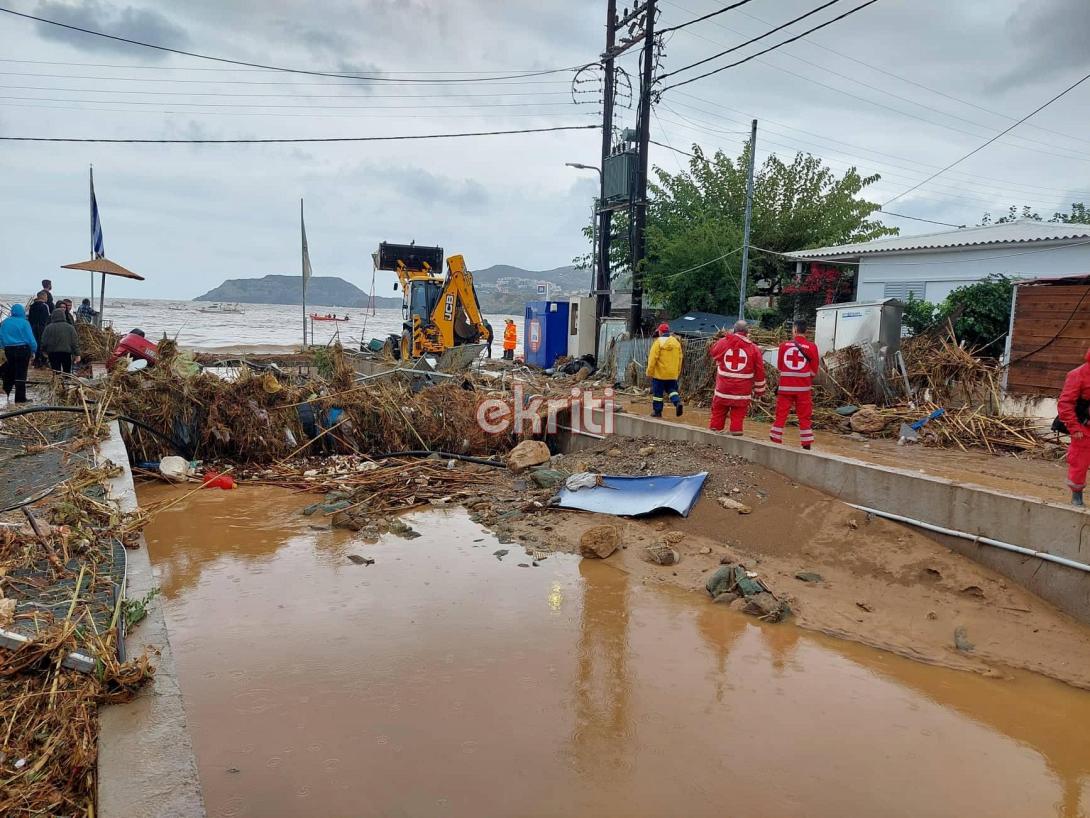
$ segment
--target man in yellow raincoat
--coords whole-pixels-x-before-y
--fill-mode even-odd
[[[683,415],[683,407],[678,390],[678,381],[681,371],[683,359],[683,351],[680,341],[670,333],[669,326],[665,322],[658,327],[658,337],[653,340],[649,353],[646,374],[651,380],[652,398],[652,415],[661,418],[665,399],[667,396],[675,408],[676,416]]]

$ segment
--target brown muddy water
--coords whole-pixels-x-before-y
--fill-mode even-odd
[[[848,816],[977,816],[1023,818],[1090,816],[1090,694],[1027,673],[1001,680],[937,668],[782,625],[765,625],[681,590],[641,585],[607,563],[554,554],[535,569],[517,545],[501,546],[460,510],[408,516],[423,537],[366,544],[347,532],[314,530],[298,510],[313,498],[258,488],[200,493],[155,517],[145,534],[157,569],[209,816],[352,816],[715,816],[844,818]],[[156,486],[140,492],[145,503],[178,491]],[[354,565],[347,554],[372,556],[373,566]],[[500,561],[492,553],[503,546],[511,552]]]

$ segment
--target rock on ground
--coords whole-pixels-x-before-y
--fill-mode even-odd
[[[872,405],[865,405],[850,417],[849,423],[852,430],[859,433],[868,434],[874,434],[880,432],[885,428],[889,421],[881,415],[878,409]]]
[[[516,474],[521,473],[534,466],[549,462],[551,455],[547,446],[543,441],[525,440],[520,443],[509,452],[507,459],[508,468]]]
[[[580,552],[583,557],[590,558],[607,558],[619,547],[620,535],[617,527],[606,525],[592,527],[584,531],[580,539]]]

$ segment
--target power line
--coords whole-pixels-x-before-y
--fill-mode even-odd
[[[993,110],[957,96],[924,84],[905,76],[891,71],[825,45],[807,41],[807,45],[835,55],[923,90],[946,98],[952,101],[1007,120],[1015,118],[1007,114]],[[1030,125],[1035,129],[1085,143],[1090,143],[1090,140],[1037,125]],[[747,12],[739,13],[766,25],[771,23]],[[814,64],[788,53],[787,56],[813,67]],[[818,66],[824,70],[839,76],[844,76],[832,71],[824,66]],[[874,86],[866,85],[889,95],[889,92]],[[726,30],[733,30],[728,27],[715,23]],[[908,99],[913,104],[920,104]]]
[[[173,54],[234,65],[271,71],[346,79],[363,79],[375,82],[438,83],[463,82],[490,82],[498,80],[514,79],[564,73],[574,70],[577,66],[487,77],[478,76],[467,80],[441,79],[411,79],[379,76],[356,73],[340,73],[290,68],[208,55],[187,51],[110,34],[34,15],[19,12],[0,6],[0,11],[14,16],[93,36]]]
[[[119,77],[78,74],[59,74],[36,72],[18,72],[0,71],[0,75],[9,76],[43,78],[99,80],[117,82],[165,83],[182,84],[308,87],[333,88],[337,87],[352,88],[372,88],[366,81],[344,82],[300,82],[212,79],[191,79],[168,77]],[[570,89],[571,84],[569,80],[504,80],[493,83],[489,87],[513,85],[514,86],[560,86]],[[473,80],[457,81],[452,80],[450,84],[455,85],[462,84],[473,85]],[[185,68],[176,70],[196,71],[205,69]],[[391,87],[387,85],[378,87]]]
[[[21,97],[0,95],[0,100],[71,103],[96,103],[141,106],[169,105],[173,107],[190,108],[269,109],[310,109],[333,110],[415,110],[422,107],[428,109],[461,108],[524,108],[529,106],[540,107],[573,107],[572,101],[536,103],[512,102],[483,104],[479,103],[433,104],[418,106],[324,105],[269,103],[254,104],[209,102],[180,102],[156,100],[151,101],[131,100],[100,100],[42,97]]]
[[[790,38],[737,61],[689,79],[678,82],[664,88],[661,93],[671,89],[685,85],[748,62],[760,56],[800,39],[805,36],[842,20],[879,1],[877,0],[868,0],[864,3],[827,21]]]
[[[748,46],[823,10],[841,1],[842,0],[829,0],[825,3],[807,12],[746,41],[713,55],[670,72],[661,75],[660,79],[664,79],[686,70],[693,68]]]
[[[738,0],[740,1],[680,24],[660,30],[659,34],[664,34],[683,29],[689,26],[706,20],[726,12],[747,4],[750,0]]]
[[[40,137],[0,136],[0,141],[60,143],[162,144],[273,144],[370,142],[460,138],[538,133],[598,129],[598,125],[572,125],[525,129],[492,131],[407,135],[348,137],[280,138],[202,139],[165,139]]]
[[[556,91],[513,92],[493,91],[477,93],[403,94],[350,94],[240,93],[216,91],[212,92],[196,91],[166,91],[135,89],[70,88],[66,87],[14,85],[0,84],[0,89],[79,93],[196,97],[203,96],[242,98],[250,98],[329,99],[349,100],[354,99],[445,99],[486,97],[492,99],[503,97],[536,97],[563,96],[568,98],[570,103],[571,90]],[[261,85],[276,84],[272,83],[257,83]]]
[[[909,215],[892,212],[880,209],[876,212],[895,217],[943,226],[953,227],[960,229],[965,228],[966,224],[956,224],[933,220]]]
[[[906,157],[889,154],[827,137],[817,135],[766,118],[766,123],[806,134],[810,140],[816,140],[899,160],[912,166],[884,160],[878,160],[867,157],[859,158],[855,153],[822,144],[818,146],[806,139],[772,130],[775,136],[795,140],[806,148],[768,140],[772,144],[794,150],[804,150],[826,156],[832,154],[848,157],[854,162],[861,161],[880,168],[894,168],[907,172],[908,176],[882,170],[883,178],[903,179],[910,184],[915,183],[931,169],[938,168]],[[994,198],[1054,198],[1057,203],[1069,195],[1090,196],[1090,193],[1067,188],[1051,188],[1034,185],[1028,185],[1008,180],[962,174],[968,179],[951,179],[949,185],[962,185],[953,191],[960,195],[967,192],[964,185],[972,183],[973,188],[988,196],[987,203],[994,204]],[[705,125],[712,128],[705,120],[691,118],[663,103],[659,103],[666,109],[696,126]],[[674,102],[710,116],[720,116],[725,123],[742,124],[739,120],[713,113],[697,107]]]
[[[960,229],[967,226],[963,224],[955,224],[883,210],[874,211],[875,212],[899,218],[944,226],[952,227]],[[651,140],[653,144],[663,147],[680,154],[696,159],[698,156],[690,152],[675,148],[671,145]],[[661,119],[656,115],[657,120],[658,118],[661,129]],[[665,129],[662,130],[665,139],[666,137]],[[705,158],[703,161],[708,162]]]
[[[0,58],[0,63],[7,63],[80,67],[115,68],[156,71],[200,71],[205,72],[260,73],[270,69],[240,69],[207,67],[150,65],[142,64],[112,64],[60,61],[16,59],[12,58]],[[417,74],[481,74],[530,73],[538,69],[507,69],[490,71],[486,70],[403,70],[398,73],[410,75]]]
[[[919,183],[883,203],[884,206],[916,190],[987,147],[1018,126],[1058,100],[1090,78],[1090,73],[1088,73],[1035,109],[1005,129],[943,168],[937,171]]]
[[[855,77],[844,74],[822,65],[817,67],[821,70],[832,75],[877,92],[884,95],[937,114],[941,116],[960,121],[989,132],[993,131],[995,126],[988,124],[981,123],[975,120],[944,111],[938,108],[917,101],[908,97],[902,96],[893,92],[865,82]],[[1068,148],[1062,145],[1057,145],[1053,142],[1049,142],[1022,135],[1014,137],[1040,146],[1057,148],[1064,150],[1076,151],[1078,149],[1072,148]],[[1013,117],[976,106],[972,106],[1008,121],[1012,120]],[[801,59],[789,53],[783,54],[791,59],[802,62],[809,68],[815,67],[813,63]],[[846,55],[841,55],[856,62],[884,73],[890,73]],[[706,39],[710,42],[717,42],[694,32],[687,32],[692,36],[696,36],[702,39]],[[831,51],[834,53],[840,53],[808,41],[807,44],[816,47]],[[1084,140],[1064,134],[1058,134],[1076,141],[1090,142],[1090,140]],[[770,24],[758,17],[747,14],[746,16],[763,23]],[[789,73],[794,73],[780,67],[765,63],[771,67]],[[736,33],[742,33],[728,27],[719,25],[724,29]],[[949,97],[950,95],[937,91],[933,92]],[[919,84],[906,79],[903,81],[918,85]],[[1012,147],[1018,147],[1029,150],[1021,145],[1016,145]],[[833,89],[843,93],[847,93],[835,88]],[[927,90],[931,90],[924,86],[919,86]],[[897,112],[911,115],[906,112]],[[817,82],[809,78],[805,78],[815,82]],[[1070,158],[1082,158],[1076,156]],[[931,121],[929,120],[923,119],[923,121]],[[956,101],[956,98],[950,97]],[[898,75],[890,75],[895,77]]]

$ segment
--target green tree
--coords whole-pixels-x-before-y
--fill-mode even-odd
[[[953,290],[939,308],[939,319],[952,322],[957,339],[980,354],[996,356],[1002,351],[1009,328],[1014,281],[1004,275],[993,275],[984,280]]]
[[[940,309],[934,304],[925,300],[919,299],[910,293],[908,300],[903,304],[902,323],[913,335],[921,333],[935,325]]]
[[[675,313],[696,309],[732,314],[737,308],[748,157],[748,148],[736,159],[719,152],[708,158],[696,144],[687,170],[674,174],[655,167],[647,229],[648,249],[644,287]],[[862,191],[879,179],[878,175],[862,177],[853,167],[838,178],[818,157],[799,153],[788,163],[773,154],[759,169],[755,178],[751,244],[768,250],[784,252],[848,242],[864,241],[898,232],[869,217],[881,206],[861,198]],[[748,293],[753,293],[754,281],[767,281],[771,292],[778,293],[795,279],[794,262],[753,249],[750,256]]]
[[[1026,219],[1040,222],[1044,220],[1041,215],[1028,205],[1023,205],[1020,211],[1015,205],[1010,205],[1007,214],[998,218],[993,218],[989,211],[984,214],[981,221],[982,226],[1012,222],[1022,219]],[[1083,224],[1090,223],[1090,216],[1084,203],[1078,202],[1072,203],[1069,212],[1055,212],[1047,221],[1051,223],[1076,223]]]

